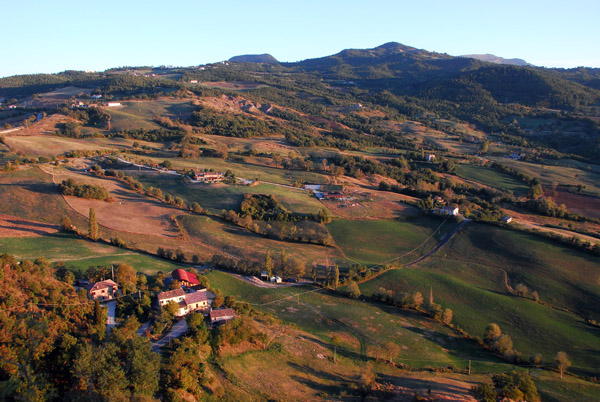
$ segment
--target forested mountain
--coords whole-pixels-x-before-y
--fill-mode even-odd
[[[228,60],[232,62],[249,63],[260,63],[277,64],[279,63],[276,58],[269,54],[262,54],[258,55],[244,55],[234,56]]]
[[[473,58],[482,61],[489,62],[497,64],[503,64],[523,66],[527,66],[531,65],[522,59],[514,58],[508,59],[490,54],[472,54],[468,55],[463,55],[459,57]]]

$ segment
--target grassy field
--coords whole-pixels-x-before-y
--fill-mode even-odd
[[[271,313],[282,320],[314,335],[329,343],[332,335],[337,334],[343,339],[343,345],[339,352],[351,358],[364,359],[374,346],[381,346],[387,342],[394,342],[400,346],[401,352],[395,361],[415,367],[440,367],[452,364],[460,368],[465,368],[469,359],[482,360],[496,364],[486,366],[488,371],[507,370],[509,366],[502,363],[481,349],[448,331],[446,327],[419,314],[412,312],[350,299],[325,290],[313,291],[312,287],[299,287],[272,289],[258,288],[216,271],[212,271],[208,276],[211,285],[227,295],[233,295],[239,300],[249,302],[257,309]]]
[[[468,165],[456,165],[456,175],[465,179],[475,181],[482,184],[504,190],[512,191],[516,196],[523,196],[527,194],[529,190],[527,185],[517,179],[505,174],[500,173],[491,168]]]
[[[565,166],[554,166],[537,164],[521,161],[500,158],[496,161],[540,179],[542,183],[547,186],[551,186],[555,183],[562,184],[577,185],[581,185],[585,186],[585,191],[600,197],[600,172],[594,171],[595,169],[591,170]]]
[[[171,271],[180,267],[179,265],[143,254],[134,253],[127,250],[81,239],[75,236],[66,234],[56,234],[51,236],[20,238],[0,238],[0,252],[13,255],[20,259],[35,259],[39,257],[43,257],[51,261],[62,261],[71,269],[82,271],[91,266],[117,264],[124,262],[130,264],[138,271],[151,274],[161,271]]]
[[[287,208],[292,212],[303,213],[316,213],[324,207],[312,194],[304,190],[262,183],[255,186],[216,184],[183,184],[180,178],[172,175],[141,174],[135,176],[146,186],[153,186],[173,195],[181,197],[189,203],[197,202],[204,208],[214,213],[220,213],[223,209],[227,210],[232,209],[237,211],[244,198],[244,194],[271,194]]]
[[[508,273],[509,282],[513,287],[518,283],[525,283],[530,289],[538,291],[542,301],[592,317],[598,317],[600,311],[596,301],[600,293],[598,265],[594,257],[559,246],[530,235],[472,223],[467,226],[436,254],[415,268],[390,271],[360,286],[364,294],[376,293],[381,287],[399,292],[406,291],[420,291],[427,296],[432,288],[435,301],[454,310],[454,321],[472,335],[481,336],[486,325],[494,321],[512,337],[516,349],[528,356],[534,353],[543,353],[545,363],[550,363],[556,352],[564,349],[572,358],[574,369],[582,373],[597,375],[597,369],[600,365],[600,356],[589,352],[597,349],[600,339],[600,330],[593,328],[577,315],[553,309],[523,298],[514,297],[508,293],[504,281],[504,271]]]
[[[364,264],[379,264],[403,255],[424,243],[437,228],[442,225],[440,231],[436,234],[420,248],[396,261],[403,263],[414,260],[429,250],[457,225],[454,221],[449,220],[442,224],[443,220],[439,219],[419,217],[405,221],[344,220],[335,220],[327,226],[336,243],[348,258]]]
[[[111,130],[145,129],[157,129],[161,127],[153,120],[155,116],[171,117],[172,119],[187,118],[195,108],[189,101],[174,99],[160,99],[162,100],[127,102],[122,102],[123,107],[111,108],[109,111],[111,115]]]

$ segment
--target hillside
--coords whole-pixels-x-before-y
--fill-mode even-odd
[[[470,54],[468,55],[461,55],[460,57],[472,58],[475,59],[496,64],[505,64],[521,66],[532,66],[523,59],[515,58],[508,59],[490,54]]]
[[[101,400],[117,400],[115,394],[138,400],[413,400],[474,400],[468,389],[498,373],[529,372],[544,401],[598,400],[599,335],[600,177],[600,91],[593,86],[599,74],[593,69],[564,70],[501,64],[437,53],[392,42],[372,49],[348,49],[330,56],[293,63],[271,63],[269,55],[248,55],[194,67],[120,67],[97,73],[77,72],[15,76],[0,80],[0,147],[0,250],[16,257],[1,257],[6,278],[0,300],[0,319],[19,334],[45,318],[78,323],[63,340],[51,325],[43,354],[27,362],[27,345],[5,332],[1,345],[42,379],[47,393],[82,400],[86,388]],[[200,274],[219,304],[236,309],[239,319],[209,332],[198,313],[188,320],[192,329],[161,349],[135,332],[140,324],[154,341],[185,324],[169,310],[152,306],[157,294],[180,285],[169,277],[176,268]],[[124,265],[124,300],[117,303],[115,335],[102,334],[103,316],[81,294],[82,313],[56,307],[52,301],[79,297],[72,287],[75,278],[104,279]],[[0,382],[10,381],[11,398],[32,384],[8,365],[0,365]],[[85,357],[96,354],[110,355],[101,363],[107,377],[85,376]],[[555,359],[564,352],[570,362],[561,380]],[[137,361],[150,360],[141,384],[136,382]],[[67,368],[61,378],[46,375],[58,360]]]
[[[277,64],[279,63],[276,58],[269,54],[258,54],[256,55],[241,55],[232,57],[228,60],[231,62],[246,63],[258,63]]]

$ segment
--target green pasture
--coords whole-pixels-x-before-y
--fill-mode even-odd
[[[600,294],[600,273],[597,261],[593,257],[530,235],[494,227],[470,223],[430,259],[410,268],[390,271],[360,285],[364,294],[373,294],[384,288],[399,292],[421,291],[427,298],[432,290],[435,302],[454,310],[454,322],[474,336],[482,336],[485,326],[494,321],[513,339],[515,348],[526,357],[535,353],[542,353],[545,363],[551,363],[553,356],[559,351],[566,351],[573,359],[574,369],[581,373],[598,375],[594,368],[600,367],[600,356],[589,351],[597,350],[600,343],[600,329],[588,325],[582,317],[600,317],[600,309],[596,302]],[[505,270],[511,286],[521,283],[538,292],[541,300],[567,312],[509,294],[505,284]]]
[[[504,190],[512,191],[516,196],[523,196],[527,194],[530,188],[523,182],[511,176],[498,172],[491,168],[471,165],[456,165],[456,174],[460,177],[469,180],[475,181],[482,184]]]
[[[485,370],[492,371],[500,371],[509,369],[511,365],[505,365],[493,356],[480,349],[472,343],[458,337],[445,327],[417,313],[351,299],[326,290],[311,291],[316,289],[308,286],[271,289],[252,286],[221,272],[213,271],[207,275],[211,286],[220,290],[223,294],[235,296],[237,300],[251,303],[254,308],[271,313],[285,322],[296,325],[301,329],[317,336],[327,343],[333,333],[345,333],[354,342],[345,342],[339,353],[357,359],[364,359],[367,352],[374,346],[381,346],[390,341],[400,345],[401,351],[395,362],[408,364],[413,367],[439,367],[451,364],[460,368],[466,368],[469,359],[484,360],[495,364],[489,365]]]
[[[431,249],[453,229],[457,226],[455,220],[447,220],[444,224],[442,219],[421,217],[405,221],[348,220],[335,220],[326,226],[339,247],[349,259],[365,264],[377,264],[392,260],[396,262],[405,263],[416,259]],[[441,226],[440,231],[429,238],[436,229]]]
[[[86,270],[89,266],[106,265],[125,263],[132,265],[138,271],[150,274],[160,271],[172,271],[180,266],[170,262],[147,255],[137,253],[100,243],[96,243],[81,239],[73,235],[59,233],[51,236],[11,238],[0,238],[0,253],[10,254],[20,259],[35,259],[39,257],[43,257],[53,262],[62,260],[69,268],[80,271]]]

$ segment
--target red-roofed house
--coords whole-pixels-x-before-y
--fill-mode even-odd
[[[184,286],[189,287],[197,285],[199,285],[199,282],[197,277],[195,274],[185,271],[182,269],[176,269],[176,270],[172,272],[172,278],[181,282]]]
[[[100,302],[105,301],[112,300],[118,296],[118,284],[113,281],[109,279],[91,284],[89,284],[87,288],[88,292],[88,298],[92,300],[99,300]]]
[[[227,309],[219,309],[211,310],[209,314],[211,324],[219,324],[233,319],[235,316],[233,309],[229,308],[225,308]]]

